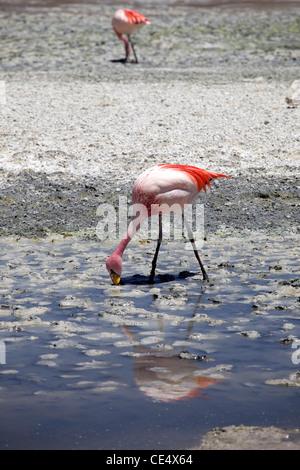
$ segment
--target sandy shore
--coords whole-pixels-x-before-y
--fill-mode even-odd
[[[290,86],[300,77],[299,9],[239,10],[222,8],[204,9],[168,5],[161,15],[152,1],[152,7],[142,12],[153,20],[152,26],[144,29],[135,38],[140,63],[123,65],[112,61],[123,56],[123,47],[111,30],[110,17],[116,6],[71,4],[46,9],[40,6],[14,11],[4,8],[0,13],[1,36],[0,69],[0,186],[1,236],[40,237],[54,233],[94,238],[97,224],[96,207],[108,202],[117,206],[120,195],[129,197],[134,179],[146,168],[162,162],[189,164],[228,174],[233,177],[213,184],[213,191],[202,199],[205,204],[205,236],[236,237],[250,237],[259,234],[284,238],[287,233],[297,244],[299,240],[299,216],[300,106]],[[237,429],[211,434],[212,441],[203,441],[202,448],[242,448],[242,442],[232,437]],[[282,448],[285,433],[274,428],[270,443],[265,447]],[[228,437],[225,445],[216,441],[221,435]],[[240,428],[243,440],[246,428]],[[251,440],[256,433],[250,428]]]
[[[197,450],[276,450],[299,450],[299,429],[288,431],[274,427],[266,427],[266,428],[251,426],[242,426],[231,426],[224,428],[215,429],[205,435],[199,448],[194,449]]]

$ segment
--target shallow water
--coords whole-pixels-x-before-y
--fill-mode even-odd
[[[166,243],[160,254],[158,270],[154,285],[146,284],[155,244],[133,241],[124,254],[124,286],[112,286],[105,270],[105,260],[115,244],[70,237],[51,237],[41,240],[18,238],[2,238],[1,243],[0,339],[6,350],[6,364],[0,364],[0,406],[2,421],[0,440],[0,449],[185,449],[199,444],[202,435],[213,427],[237,424],[293,428],[299,425],[299,387],[272,386],[265,381],[287,377],[300,367],[292,362],[291,340],[281,341],[291,336],[299,337],[299,255],[295,239],[270,238],[263,235],[249,238],[209,237],[204,246],[202,254],[211,281],[204,286],[192,253],[181,243]]]

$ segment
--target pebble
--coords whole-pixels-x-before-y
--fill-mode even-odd
[[[283,386],[286,387],[300,387],[300,372],[298,371],[293,373],[288,377],[286,378],[274,379],[266,380],[265,383],[269,385]]]
[[[242,336],[246,337],[250,339],[255,339],[259,337],[260,337],[260,335],[257,331],[253,330],[251,331],[243,331],[239,333]]]

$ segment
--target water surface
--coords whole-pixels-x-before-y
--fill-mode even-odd
[[[15,239],[1,239],[0,338],[6,345],[6,364],[0,364],[0,403],[2,422],[0,434],[0,449],[184,449],[199,444],[202,435],[213,427],[237,424],[296,428],[299,422],[299,388],[270,385],[267,381],[287,377],[299,369],[291,360],[293,350],[287,337],[299,335],[299,290],[297,278],[298,261],[293,238],[284,241],[286,256],[282,256],[282,240],[256,236],[255,242],[248,239],[216,239],[205,242],[203,258],[210,276],[210,283],[204,286],[191,252],[181,243],[172,243],[161,251],[159,268],[153,287],[146,282],[155,244],[133,242],[124,256],[124,286],[112,286],[103,266],[114,243],[80,240],[74,237],[51,237],[43,240]]]

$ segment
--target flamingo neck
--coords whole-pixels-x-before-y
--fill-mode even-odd
[[[123,254],[127,246],[131,239],[130,234],[129,236],[128,230],[126,234],[119,244],[116,250],[115,251],[116,254],[122,257]]]
[[[131,221],[129,224],[126,234],[121,241],[115,251],[116,254],[122,257],[123,254],[127,246],[136,233],[139,231],[142,224],[148,217],[148,212],[147,208],[144,206],[140,209],[142,210],[143,208],[144,212],[138,216],[133,216]]]
[[[118,38],[124,42],[126,55],[128,58],[128,56],[130,52],[130,45],[128,39],[120,33],[114,28],[115,33],[117,34]]]

